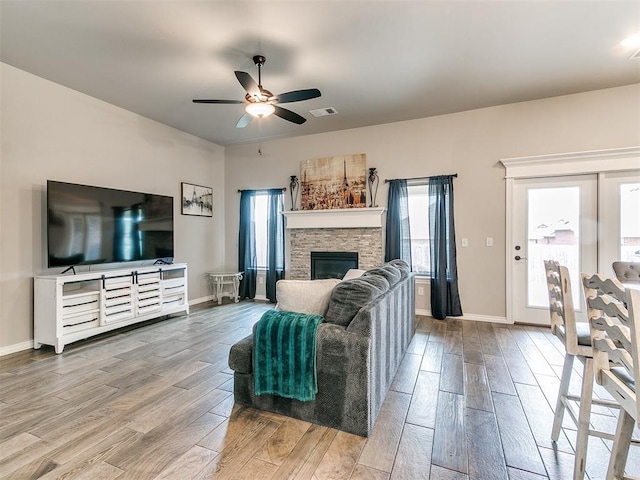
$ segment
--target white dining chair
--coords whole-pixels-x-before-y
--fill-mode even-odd
[[[594,352],[591,341],[589,323],[576,321],[569,270],[554,260],[544,261],[548,288],[551,326],[552,332],[561,340],[565,347],[565,357],[555,411],[552,435],[554,443],[558,440],[566,411],[577,426],[576,451],[574,461],[574,480],[580,480],[584,478],[589,435],[610,439],[614,439],[612,434],[590,428],[591,404],[617,408],[617,403],[609,400],[593,398],[594,367],[593,358]],[[580,395],[570,394],[569,387],[575,358],[583,363],[582,385]],[[575,411],[572,401],[578,403],[579,411]]]
[[[597,382],[607,390],[621,407],[607,473],[607,480],[629,478],[624,477],[624,473],[630,445],[639,443],[631,438],[635,423],[640,424],[640,401],[637,394],[637,383],[640,378],[640,289],[625,288],[617,279],[610,279],[597,275],[583,275],[582,276],[588,310],[594,354],[595,376]]]

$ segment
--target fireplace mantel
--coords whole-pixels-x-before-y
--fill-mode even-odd
[[[365,208],[341,209],[284,211],[287,229],[339,228],[381,228],[383,225],[383,218],[384,208],[372,207]]]

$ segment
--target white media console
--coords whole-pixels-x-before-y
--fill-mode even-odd
[[[189,313],[187,293],[187,264],[172,264],[168,265],[91,272],[69,275],[35,276],[34,287],[34,348],[38,349],[42,344],[53,345],[58,355],[67,344],[125,326],[170,314],[184,312]]]

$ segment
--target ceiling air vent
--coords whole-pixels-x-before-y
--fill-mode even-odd
[[[323,108],[312,110],[308,113],[310,113],[315,117],[321,117],[330,115],[334,115],[338,113],[336,109],[332,107],[325,107],[327,108]]]

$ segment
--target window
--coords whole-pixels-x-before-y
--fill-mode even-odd
[[[430,271],[430,251],[429,218],[430,203],[429,194],[429,188],[428,184],[418,184],[414,185],[407,185],[409,217],[411,242],[412,270],[417,274],[427,275]]]
[[[275,286],[277,281],[284,277],[284,232],[282,212],[283,208],[283,189],[271,189],[267,190],[242,190],[240,200],[239,236],[238,249],[238,269],[244,273],[239,292],[240,298],[255,298],[257,273],[260,269],[266,272],[265,278],[266,296],[271,302],[276,302]]]
[[[257,267],[261,269],[267,269],[267,234],[268,212],[268,200],[269,198],[267,194],[257,194],[255,197],[254,218],[255,224],[256,248],[256,253]]]

